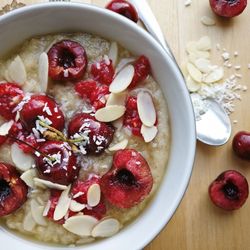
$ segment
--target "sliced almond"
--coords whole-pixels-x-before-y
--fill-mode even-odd
[[[148,92],[144,91],[140,91],[137,97],[137,104],[139,116],[143,124],[149,127],[153,126],[155,124],[156,120],[156,112],[153,101],[151,96]]]
[[[101,221],[93,228],[92,233],[91,233],[93,237],[108,237],[112,236],[118,232],[121,226],[120,225],[119,221],[113,218],[109,218]]]
[[[87,215],[81,215],[77,216],[74,216],[67,219],[63,225],[64,228],[70,232],[83,237],[84,236],[90,236],[93,229],[96,224],[97,224],[98,220],[95,218],[91,216]]]
[[[197,51],[197,42],[193,41],[189,41],[191,42],[188,42],[186,46],[186,50],[189,54],[193,53]]]
[[[43,52],[40,56],[39,58],[38,67],[38,75],[40,87],[41,91],[45,93],[47,92],[48,82],[48,73],[49,65],[47,53]]]
[[[211,50],[212,45],[211,40],[208,36],[205,36],[201,37],[197,43],[196,47],[198,51],[199,50],[206,51],[208,50]]]
[[[202,74],[193,64],[189,63],[187,65],[187,69],[189,74],[192,78],[194,80],[197,82],[201,82],[202,80]]]
[[[43,212],[43,216],[47,216],[51,206],[51,202],[49,199],[45,207],[44,208]]]
[[[196,54],[197,58],[204,58],[209,59],[210,57],[210,53],[207,51],[196,50],[194,53]]]
[[[23,227],[25,231],[32,232],[33,228],[34,229],[36,225],[36,223],[32,216],[31,212],[28,212],[24,218],[23,223]]]
[[[112,124],[116,129],[116,131],[120,131],[123,126],[123,119],[121,118],[118,119],[112,122]]]
[[[197,68],[199,70],[203,73],[209,73],[211,70],[211,64],[210,60],[209,60],[205,58],[198,58],[200,59],[196,59],[194,63],[194,64]]]
[[[26,81],[27,77],[25,67],[23,62],[20,56],[16,56],[16,57],[10,64],[8,68],[8,75],[11,79],[12,81],[21,85],[23,85]]]
[[[120,93],[127,89],[127,88],[130,84],[131,83],[134,76],[134,71],[135,73],[134,66],[132,65],[128,65],[122,69],[115,77],[111,84],[110,83],[109,91],[112,93]]]
[[[4,136],[8,134],[10,129],[11,129],[12,126],[14,122],[12,119],[11,121],[3,123],[0,127],[0,136]]]
[[[158,132],[158,130],[156,126],[148,127],[143,124],[141,128],[141,133],[143,137],[145,142],[148,143],[152,141],[156,136]]]
[[[116,105],[120,106],[124,106],[125,105],[125,101],[127,96],[127,92],[125,91],[118,94],[112,93],[111,93],[108,98],[106,104],[106,106]]]
[[[115,70],[115,74],[116,74],[122,70],[123,68],[129,64],[133,63],[135,60],[135,58],[125,58],[121,59],[117,66]]]
[[[220,80],[224,77],[224,69],[221,67],[217,67],[215,68],[209,73],[205,75],[204,76],[202,80],[203,82],[208,83],[212,83],[216,82]]]
[[[31,168],[35,161],[33,157],[34,156],[28,155],[30,154],[25,154],[19,147],[17,143],[13,143],[11,146],[11,156],[12,160],[17,168],[22,171],[26,171]]]
[[[6,69],[4,72],[4,77],[7,82],[12,82],[12,80],[9,75],[9,71]]]
[[[31,206],[31,213],[34,220],[38,225],[45,226],[47,225],[47,222],[43,216],[44,207],[39,205],[38,202],[37,202],[33,199],[32,199],[30,204]]]
[[[123,140],[114,145],[109,147],[108,150],[112,152],[112,151],[116,151],[125,149],[126,148],[128,144],[128,140],[126,139]]]
[[[118,46],[117,42],[112,42],[110,46],[110,48],[108,56],[112,61],[113,66],[115,66],[117,64],[118,56]]]
[[[61,194],[53,216],[54,220],[56,220],[56,221],[61,219],[67,214],[71,201],[70,197],[69,199],[69,194],[71,187],[71,185],[69,185],[66,190],[64,190]]]
[[[186,83],[187,87],[190,92],[194,92],[198,91],[201,87],[202,84],[195,81],[190,77],[190,76],[189,74],[186,78]]]
[[[82,204],[75,201],[76,200],[71,200],[70,205],[70,207],[69,207],[71,211],[75,212],[79,212],[83,210],[85,207],[86,209],[86,204]]]
[[[32,188],[34,189],[35,188],[34,179],[37,176],[36,171],[35,169],[30,169],[26,171],[19,177],[27,184],[25,185],[27,185]]]
[[[100,201],[101,197],[101,192],[100,185],[98,184],[92,184],[89,188],[87,194],[87,202],[90,207],[94,207],[98,205]]]
[[[125,112],[126,108],[123,106],[115,105],[111,105],[113,106],[107,106],[101,109],[97,110],[96,114],[95,112],[95,117],[98,121],[105,122],[111,122],[116,120],[123,116],[123,115]]]
[[[52,189],[65,190],[67,189],[67,186],[55,183],[53,183],[49,181],[37,178],[34,178],[34,182],[36,186],[43,188],[48,188]]]
[[[200,58],[197,54],[193,53],[192,53],[188,55],[188,61],[193,64],[195,64],[195,61]]]
[[[212,26],[216,24],[215,20],[213,18],[206,16],[202,16],[200,20],[201,20],[201,23],[207,26]]]

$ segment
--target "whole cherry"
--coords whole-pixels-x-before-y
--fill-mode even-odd
[[[139,19],[138,14],[134,6],[130,3],[124,0],[113,0],[107,4],[106,8],[117,13],[122,15],[136,23],[137,23]]]
[[[109,146],[112,141],[115,130],[113,126],[110,124],[97,121],[93,115],[84,113],[76,114],[69,123],[68,128],[68,135],[71,139],[76,141],[75,145],[78,147],[83,154],[99,154],[103,152]]]
[[[210,5],[213,11],[218,15],[224,17],[228,17],[228,18],[236,16],[242,13],[246,7],[247,5],[247,0],[208,0],[210,1]]]
[[[58,104],[50,97],[46,95],[34,95],[30,97],[30,98],[23,106],[20,112],[20,118],[21,122],[25,128],[29,131],[32,131],[33,127],[39,130],[40,126],[37,122],[38,120],[42,121],[58,130],[63,130],[65,121],[64,116]]]
[[[238,156],[243,159],[250,160],[250,133],[243,131],[241,131],[236,134],[235,135],[233,139],[232,146],[233,150],[236,154]]]
[[[78,166],[76,157],[73,153],[68,143],[56,141],[48,141],[44,143],[39,147],[39,152],[42,154],[36,158],[36,164],[39,175],[41,178],[52,182],[64,185],[68,185],[72,183],[78,176],[80,168]]]
[[[248,183],[246,179],[243,175],[238,172],[234,170],[229,170],[222,173],[213,181],[209,187],[209,194],[210,198],[215,205],[226,210],[232,210],[239,209],[245,202],[248,197],[249,191]]]

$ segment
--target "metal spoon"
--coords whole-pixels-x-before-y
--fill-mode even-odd
[[[213,99],[205,99],[208,105],[208,109],[205,113],[201,115],[199,120],[196,119],[196,125],[197,139],[202,142],[209,145],[216,146],[222,145],[226,143],[230,137],[231,133],[231,123],[229,118],[225,111],[218,102]],[[138,12],[140,19],[143,23],[148,31],[161,45],[164,49],[171,57],[176,64],[178,68],[179,68],[177,63],[165,39],[162,31],[149,5],[146,0],[129,0],[136,8]]]

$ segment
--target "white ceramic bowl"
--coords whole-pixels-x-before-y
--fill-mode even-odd
[[[196,142],[195,125],[194,117],[191,103],[189,95],[182,77],[176,65],[151,36],[146,32],[129,20],[113,12],[90,5],[67,3],[46,3],[22,8],[14,11],[0,18],[0,55],[4,54],[8,51],[32,36],[56,32],[71,31],[83,31],[93,33],[118,42],[133,53],[138,55],[145,54],[150,60],[154,77],[161,87],[166,98],[170,116],[171,134],[172,139],[171,144],[171,150],[169,162],[159,190],[151,203],[139,217],[115,236],[83,246],[84,250],[132,250],[141,249],[151,241],[160,231],[170,219],[180,202],[187,187],[192,170]],[[0,228],[0,241],[5,250],[11,250],[15,249],[22,250],[55,249],[55,247],[41,244],[26,240]]]

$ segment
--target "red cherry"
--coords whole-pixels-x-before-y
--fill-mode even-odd
[[[216,14],[223,17],[228,17],[228,18],[236,16],[242,13],[246,7],[247,5],[247,0],[210,0],[210,5],[215,14]]]
[[[67,40],[63,40],[53,45],[48,52],[49,66],[49,76],[54,80],[64,81],[69,80],[77,80],[83,77],[86,70],[87,64],[87,56],[84,48],[78,43],[73,41]]]
[[[20,87],[16,84],[12,83],[3,83],[1,84],[0,85],[0,115],[4,117],[5,119],[10,120],[15,118],[16,114],[16,112],[13,112],[16,107],[23,98],[24,97],[24,93]]]
[[[84,99],[88,99],[90,103],[94,108],[96,110],[97,110],[104,107],[106,103],[106,99],[105,96],[110,93],[109,91],[109,87],[106,85],[99,85],[93,80],[86,80],[84,81],[79,82],[75,85],[75,89],[78,94]]]
[[[70,147],[67,143],[56,141],[48,141],[44,143],[39,147],[39,152],[44,154],[36,158],[36,164],[38,172],[40,177],[51,182],[60,184],[64,185],[68,185],[72,183],[78,176],[80,168],[78,166],[76,157],[73,153]],[[47,155],[48,157],[43,156]]]
[[[73,198],[78,202],[82,204],[87,204],[87,192],[91,185],[95,184],[99,184],[99,179],[96,177],[92,177],[91,179],[84,181],[79,181],[81,180],[76,181],[72,187],[71,193]],[[99,220],[103,218],[105,216],[106,212],[106,206],[102,197],[101,198],[101,199],[97,206],[93,207],[90,210],[88,207],[86,208],[82,211],[84,214],[93,216]],[[76,198],[73,197],[76,196]]]
[[[133,135],[142,137],[141,132],[140,133],[141,129],[142,123],[139,116],[137,105],[137,97],[133,96],[129,96],[126,103],[126,111],[124,115],[123,121],[123,125],[126,127],[128,127],[131,131]]]
[[[248,197],[249,192],[248,183],[246,179],[243,175],[236,171],[232,170],[228,170],[219,175],[211,184],[209,187],[209,195],[213,203],[217,206],[226,210],[232,210],[239,209],[245,202]]]
[[[29,133],[25,133],[18,136],[18,139],[26,143],[23,143],[19,141],[16,142],[18,143],[20,150],[21,148],[23,152],[28,154],[30,153],[34,153],[34,148],[38,148],[39,147],[39,143],[38,143],[36,138],[33,133],[27,134]]]
[[[51,190],[51,193],[49,201],[50,207],[48,212],[46,216],[49,219],[59,224],[64,224],[65,222],[65,218],[63,218],[57,221],[54,220],[54,213],[60,197],[62,192],[63,191],[55,190]],[[77,214],[76,213],[70,210],[68,211],[68,215],[67,217],[69,218]]]
[[[69,122],[68,129],[68,136],[73,139],[85,138],[84,140],[75,144],[78,146],[82,153],[87,154],[100,154],[109,146],[112,141],[114,133],[114,129],[112,125],[97,121],[94,116],[84,113],[80,113],[73,117],[73,119]]]
[[[234,136],[232,144],[233,149],[236,154],[237,155],[241,158],[243,159],[250,160],[250,133],[244,131],[240,131]]]
[[[134,76],[130,85],[129,84],[129,88],[134,88],[137,84],[138,83],[143,81],[147,78],[150,73],[151,69],[150,63],[147,57],[143,55],[142,54],[134,63],[134,67],[135,71]]]
[[[28,188],[25,183],[21,180],[18,173],[14,167],[8,164],[4,163],[0,163],[0,217],[8,215],[14,212],[24,204],[27,199]]]
[[[134,6],[130,3],[126,1],[122,0],[112,0],[111,3],[110,1],[106,7],[108,9],[122,15],[136,23],[137,23],[139,19],[138,14]]]
[[[110,85],[114,77],[115,72],[113,67],[112,63],[113,62],[109,59],[105,60],[101,60],[100,62],[93,63],[91,66],[91,73],[94,79],[95,80],[102,84],[109,85]]]
[[[58,105],[53,99],[48,96],[44,95],[33,95],[28,102],[24,104],[22,109],[20,112],[20,119],[25,128],[29,131],[32,131],[32,128],[37,128],[37,130],[39,130],[37,127],[36,121],[38,120],[39,116],[43,118],[48,120],[50,124],[49,125],[54,128],[61,131],[64,127],[64,122],[65,122],[63,113],[62,112]]]
[[[134,206],[143,201],[150,192],[152,188],[153,184],[153,178],[148,164],[141,154],[136,151],[132,149],[126,149],[124,150],[120,150],[115,153],[113,159],[113,165],[109,172],[104,175],[100,180],[101,188],[105,198],[113,205],[120,208],[130,208]]]

